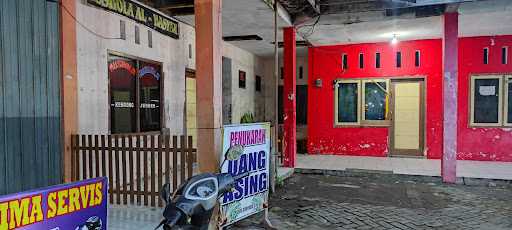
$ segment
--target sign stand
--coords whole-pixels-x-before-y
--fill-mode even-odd
[[[273,226],[271,222],[270,223],[269,214],[268,204],[265,204],[268,206],[265,209],[263,218],[261,222],[261,223],[265,229],[270,230],[277,230],[277,228]]]
[[[264,229],[269,230],[278,230],[276,229],[278,228],[274,227],[269,218],[269,211],[268,207],[264,209],[264,214],[262,218],[261,219],[260,224]],[[219,223],[218,229],[223,230],[223,229],[228,226],[221,226],[222,222],[222,219]],[[267,206],[268,206],[268,204],[264,204]]]

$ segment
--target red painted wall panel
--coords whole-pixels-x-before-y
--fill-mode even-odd
[[[340,78],[370,78],[426,76],[427,97],[426,102],[426,147],[427,157],[433,159],[440,159],[442,152],[442,56],[441,39],[400,42],[395,46],[388,43],[364,44],[314,47],[309,49],[309,86],[308,117],[308,151],[312,154],[328,154],[374,156],[386,156],[388,152],[388,127],[334,127],[334,97],[333,80]],[[512,127],[502,128],[475,128],[469,126],[469,98],[470,78],[471,74],[512,74],[512,35],[507,36],[459,38],[459,49],[458,154],[458,160],[506,161],[512,163]],[[509,47],[508,64],[501,64],[501,49],[504,45]],[[414,67],[414,50],[421,50],[421,68]],[[395,51],[402,51],[402,68],[395,68]],[[349,57],[347,70],[341,70],[341,53],[347,53]],[[483,47],[489,47],[489,64],[483,64]],[[375,52],[381,52],[381,69],[375,69]],[[359,70],[358,57],[359,53],[364,53],[365,68]],[[315,79],[322,79],[324,85],[320,88],[315,87]],[[490,40],[494,39],[494,46]]]
[[[512,162],[512,127],[508,128],[474,128],[469,126],[469,100],[470,78],[471,74],[495,74],[512,73],[512,57],[510,53],[512,46],[512,36],[498,36],[494,37],[483,37],[459,38],[459,102],[458,137],[458,159],[465,160],[500,161]],[[509,47],[508,64],[503,65],[501,61],[501,49],[504,45]],[[483,51],[484,47],[489,47],[489,64],[483,64]],[[493,46],[491,39],[495,39]]]
[[[441,76],[442,58],[441,39],[410,41],[404,41],[394,45],[387,43],[364,44],[314,47],[309,49],[309,61],[308,120],[308,152],[312,154],[329,154],[375,156],[386,156],[388,152],[388,127],[334,127],[334,95],[333,80],[340,78],[359,78],[418,77],[422,76],[426,77],[426,90],[427,94],[426,101],[426,149],[428,158],[440,158],[442,149],[442,83]],[[341,70],[341,57],[342,53],[348,54],[348,70]],[[421,67],[414,67],[414,54],[417,49],[421,52]],[[395,62],[396,51],[402,51],[402,68],[397,68]],[[381,53],[381,68],[375,68],[375,52]],[[364,53],[364,61],[365,65],[363,69],[359,69],[359,53]],[[321,88],[315,87],[315,79],[322,79],[323,84]]]

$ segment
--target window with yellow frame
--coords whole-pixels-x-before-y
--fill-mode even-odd
[[[344,126],[376,126],[389,125],[389,101],[390,97],[389,92],[389,80],[385,79],[348,79],[344,80],[339,80],[335,81],[335,125]]]
[[[470,101],[470,125],[476,127],[499,127],[506,126],[508,127],[512,126],[512,103],[509,101],[512,96],[512,75],[476,75],[471,76]]]
[[[511,99],[512,97],[512,75],[508,75],[506,76],[505,77],[505,92],[506,90],[505,96],[505,100],[504,125],[509,127],[512,126],[512,103]]]

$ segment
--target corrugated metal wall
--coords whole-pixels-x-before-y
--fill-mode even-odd
[[[58,3],[44,0],[0,0],[0,195],[58,183],[61,181],[61,131],[60,112],[61,108],[60,87],[60,43]]]

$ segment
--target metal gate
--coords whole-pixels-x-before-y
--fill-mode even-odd
[[[0,0],[0,194],[7,194],[62,182],[61,163],[61,132],[60,55],[59,8],[58,3],[44,0]]]

